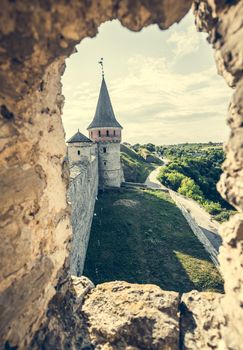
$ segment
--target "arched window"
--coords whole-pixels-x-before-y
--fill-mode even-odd
[[[114,129],[113,134],[115,137],[116,135],[116,131]]]
[[[105,154],[107,150],[106,147],[103,147],[103,151]]]
[[[106,136],[109,136],[109,130],[106,130]]]
[[[99,129],[98,133],[98,136],[101,137],[101,131]]]
[[[106,166],[106,161],[104,161],[104,166]]]
[[[79,151],[78,149],[77,154],[80,155],[80,150]]]
[[[91,137],[93,137],[93,132],[91,130]]]

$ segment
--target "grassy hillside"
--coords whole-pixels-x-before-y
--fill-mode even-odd
[[[156,165],[147,163],[144,158],[131,149],[126,146],[122,144],[121,145],[121,159],[123,167],[125,180],[131,182],[136,182],[143,183],[146,179],[149,174],[155,167],[155,166]]]
[[[222,291],[222,279],[200,242],[194,235],[179,210],[168,195],[159,191],[145,190],[147,191],[137,190],[139,191],[109,192],[100,195],[95,208],[95,215],[93,221],[84,272],[95,284],[115,280],[123,280],[135,283],[151,283],[159,285],[162,289],[184,292],[194,289],[205,290]]]
[[[142,156],[144,160],[148,163],[156,163],[154,164],[162,165],[163,163],[164,162],[153,153],[148,150],[148,149],[142,147],[141,146],[137,152],[138,154]]]
[[[225,156],[223,146],[219,144],[207,143],[209,144],[186,144],[167,146],[160,148],[160,152],[165,157],[170,160],[170,164],[160,169],[159,179],[161,183],[187,197],[195,200],[218,221],[222,222],[228,220],[231,215],[235,214],[234,208],[221,197],[216,187],[222,173],[222,164],[225,160]]]

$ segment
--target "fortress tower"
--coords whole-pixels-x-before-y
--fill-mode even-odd
[[[105,80],[103,70],[103,64],[102,67],[102,81],[97,105],[95,114],[93,120],[87,129],[89,132],[89,137],[93,142],[97,143],[98,148],[99,168],[99,187],[103,188],[107,186],[120,187],[122,179],[122,170],[120,158],[120,151],[121,133],[122,127],[116,119],[111,102]]]
[[[94,146],[91,140],[84,135],[78,130],[79,131],[75,134],[67,141],[68,145],[68,157],[71,165],[74,163],[79,162],[84,160],[91,161],[91,157],[94,152],[93,146]]]

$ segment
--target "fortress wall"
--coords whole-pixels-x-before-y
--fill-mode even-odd
[[[70,266],[71,274],[79,276],[82,274],[83,270],[86,253],[88,245],[91,226],[96,198],[98,190],[98,158],[93,156],[92,157],[91,162],[87,161],[83,161],[79,163],[71,168],[71,181],[69,189],[69,199],[71,203],[72,210],[71,221],[73,230],[72,247],[70,259]]]
[[[66,188],[68,184],[68,171],[65,161],[66,150],[61,119],[61,114],[63,102],[60,79],[64,69],[63,60],[74,52],[74,47],[85,37],[91,37],[97,34],[98,26],[105,21],[117,18],[125,28],[137,31],[148,25],[157,23],[160,29],[165,29],[182,18],[191,6],[191,0],[135,1],[75,1],[69,2],[53,0],[36,2],[30,6],[29,0],[21,2],[2,0],[0,12],[2,20],[0,24],[1,47],[0,54],[0,85],[1,151],[0,155],[2,188],[1,205],[2,225],[0,282],[1,326],[0,345],[6,349],[14,348],[26,349],[35,331],[43,324],[45,315],[51,316],[47,304],[58,291],[66,279],[68,267],[67,261],[71,231],[69,221],[69,209],[66,202]],[[195,340],[194,348],[203,349],[242,349],[243,295],[242,269],[243,263],[243,143],[243,102],[242,19],[243,11],[242,0],[228,1],[204,0],[194,0],[194,12],[197,29],[209,33],[208,40],[214,49],[217,68],[228,84],[235,88],[229,110],[228,121],[231,131],[226,148],[227,157],[219,187],[221,194],[240,212],[222,226],[223,245],[220,250],[219,262],[225,278],[225,294],[210,319],[205,325],[201,337],[206,341],[212,319],[216,319],[221,309],[224,315],[223,328],[216,327],[220,334],[220,340],[212,345],[198,346],[198,336]],[[199,328],[193,317],[193,338]],[[199,318],[199,326],[207,313],[203,307],[202,314]],[[133,340],[136,333],[129,323]],[[105,291],[101,290],[101,300],[109,300],[104,298]],[[48,338],[53,339],[53,331]],[[216,339],[214,333],[210,339]],[[77,331],[72,325],[72,332]]]
[[[9,348],[27,349],[33,335],[49,313],[47,305],[67,277],[70,242],[72,233],[70,221],[70,211],[66,198],[69,181],[69,171],[65,160],[66,152],[65,137],[61,119],[63,103],[61,77],[65,68],[64,60],[73,53],[76,45],[86,37],[96,36],[100,24],[117,17],[123,25],[138,31],[145,25],[157,23],[166,28],[182,18],[189,10],[190,2],[174,0],[175,6],[171,5],[171,0],[152,6],[148,3],[146,8],[139,2],[130,1],[119,4],[113,0],[109,2],[97,0],[68,2],[53,0],[37,2],[25,1],[18,2],[2,0],[0,10],[0,98],[1,148],[0,152],[1,176],[1,230],[0,303],[1,307],[0,348]]]
[[[56,293],[55,287],[59,281],[66,278],[67,258],[69,254],[71,234],[70,210],[67,204],[66,193],[69,180],[69,170],[65,159],[66,151],[64,132],[60,116],[63,100],[61,93],[60,75],[63,70],[63,58],[49,66],[43,78],[41,86],[20,99],[14,101],[0,96],[1,141],[0,162],[1,166],[0,175],[0,186],[1,190],[0,203],[0,234],[1,238],[0,251],[0,348],[15,347],[19,349],[26,349],[35,329],[36,325],[40,324],[49,301]],[[0,83],[8,81],[0,77]],[[25,39],[26,45],[30,42]]]
[[[208,253],[211,259],[217,268],[219,268],[218,255],[217,251],[216,250],[213,246],[197,223],[183,205],[180,200],[178,194],[171,190],[169,190],[170,195],[172,199],[173,199],[183,215],[187,221],[191,229],[196,236],[203,245],[206,250]]]

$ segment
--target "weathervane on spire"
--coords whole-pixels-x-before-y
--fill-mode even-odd
[[[103,59],[102,57],[98,63],[101,65],[102,75],[103,79],[104,77],[104,68],[103,63]]]

